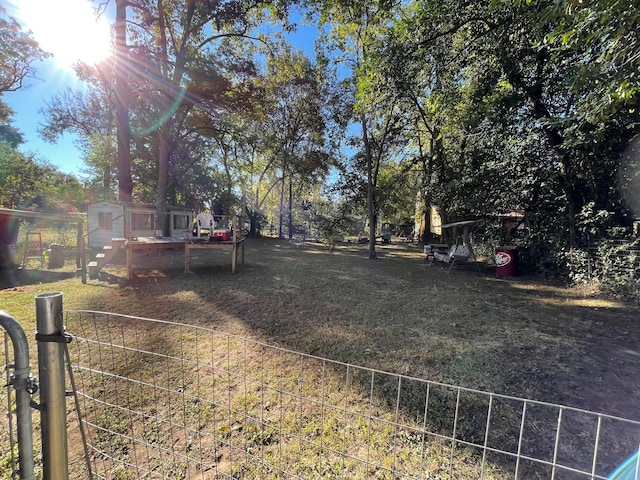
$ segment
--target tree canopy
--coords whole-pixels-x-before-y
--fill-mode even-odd
[[[67,93],[54,98],[48,106],[43,134],[53,140],[69,128],[82,136],[88,171],[101,196],[112,197],[122,191],[122,164],[115,159],[124,143],[131,155],[131,192],[135,200],[153,201],[161,213],[167,202],[220,212],[247,210],[255,220],[268,209],[273,219],[293,230],[295,205],[310,202],[328,177],[341,197],[339,210],[369,219],[370,257],[375,258],[375,238],[381,223],[406,223],[417,199],[422,217],[435,205],[446,222],[518,212],[527,218],[528,233],[520,240],[529,251],[555,251],[581,243],[585,215],[628,226],[633,218],[630,195],[638,167],[632,144],[639,131],[640,7],[630,0],[505,1],[435,0],[352,2],[318,0],[305,5],[305,20],[318,28],[315,59],[289,45],[287,33],[294,29],[290,1],[257,3],[138,0],[124,3],[124,30],[119,30],[117,60],[94,69],[83,67],[77,73],[92,84],[86,94]],[[3,137],[8,143],[20,141],[8,131]]]

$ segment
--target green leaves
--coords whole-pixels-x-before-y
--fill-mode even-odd
[[[0,5],[0,93],[14,91],[22,87],[26,78],[35,76],[35,70],[33,64],[51,55],[42,51],[29,32],[25,32],[13,18],[6,15],[4,8]]]
[[[59,172],[53,167],[21,153],[6,143],[0,142],[0,205],[4,208],[34,209],[55,212],[61,209],[64,204],[69,203],[80,205],[84,199],[84,190],[76,178]]]

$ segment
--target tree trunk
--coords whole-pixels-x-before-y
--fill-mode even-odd
[[[292,213],[293,207],[293,195],[292,180],[290,176],[289,183],[289,188],[288,211],[288,219],[289,231],[288,238],[291,240],[293,237],[293,217]]]
[[[284,170],[283,168],[283,174],[282,178],[281,187],[279,207],[279,238],[284,238],[283,230],[283,226],[284,220],[283,218],[284,204],[285,179]]]
[[[171,130],[169,121],[161,127],[160,132],[158,158],[158,177],[156,199],[156,210],[158,221],[156,226],[156,230],[162,230],[164,235],[168,234],[167,211],[167,195],[169,158],[171,152],[169,135]]]
[[[576,216],[582,206],[582,202],[580,194],[574,183],[575,175],[573,171],[571,162],[566,153],[562,157],[564,188],[567,205],[567,217],[569,229],[569,247],[575,247],[577,239],[576,220]]]
[[[376,229],[377,217],[375,209],[375,187],[373,175],[373,161],[370,143],[369,142],[368,133],[365,116],[361,115],[362,132],[362,136],[365,149],[365,155],[367,166],[367,210],[370,230],[369,235],[369,259],[377,259],[375,246],[376,240]]]
[[[128,86],[128,70],[126,36],[126,10],[127,2],[123,0],[116,0],[116,16],[115,35],[116,53],[115,98],[117,133],[117,151],[118,169],[119,200],[125,202],[131,202],[133,185],[131,173],[131,161],[130,144],[131,140],[129,120],[129,102],[130,96]]]
[[[256,210],[253,210],[253,211],[249,213],[250,226],[249,235],[251,237],[256,237],[258,236],[258,232],[257,223],[258,214]]]

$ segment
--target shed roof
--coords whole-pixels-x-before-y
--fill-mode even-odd
[[[151,204],[146,204],[131,202],[124,202],[108,200],[96,202],[89,204],[89,207],[93,207],[97,205],[106,204],[128,208],[143,208],[153,210],[155,210],[155,205]],[[184,207],[168,205],[166,207],[168,211],[177,211],[175,210],[184,211],[191,211],[191,209]]]

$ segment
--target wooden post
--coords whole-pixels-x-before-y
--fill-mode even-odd
[[[238,223],[238,217],[236,216],[233,221],[232,228],[232,239],[233,243],[232,254],[232,273],[236,274],[237,258],[238,254],[237,247],[237,237],[238,237],[237,233],[239,221]]]
[[[77,234],[76,257],[76,270],[81,270],[81,280],[83,284],[87,283],[86,253],[85,246],[85,241],[83,231],[83,221],[78,221],[77,226]]]
[[[185,262],[184,272],[185,274],[189,273],[190,269],[189,267],[190,261],[190,242],[185,242],[184,246],[185,254],[184,252],[185,258],[184,262]]]
[[[125,247],[126,253],[127,276],[127,279],[130,280],[133,278],[133,246],[130,244],[128,239]]]

